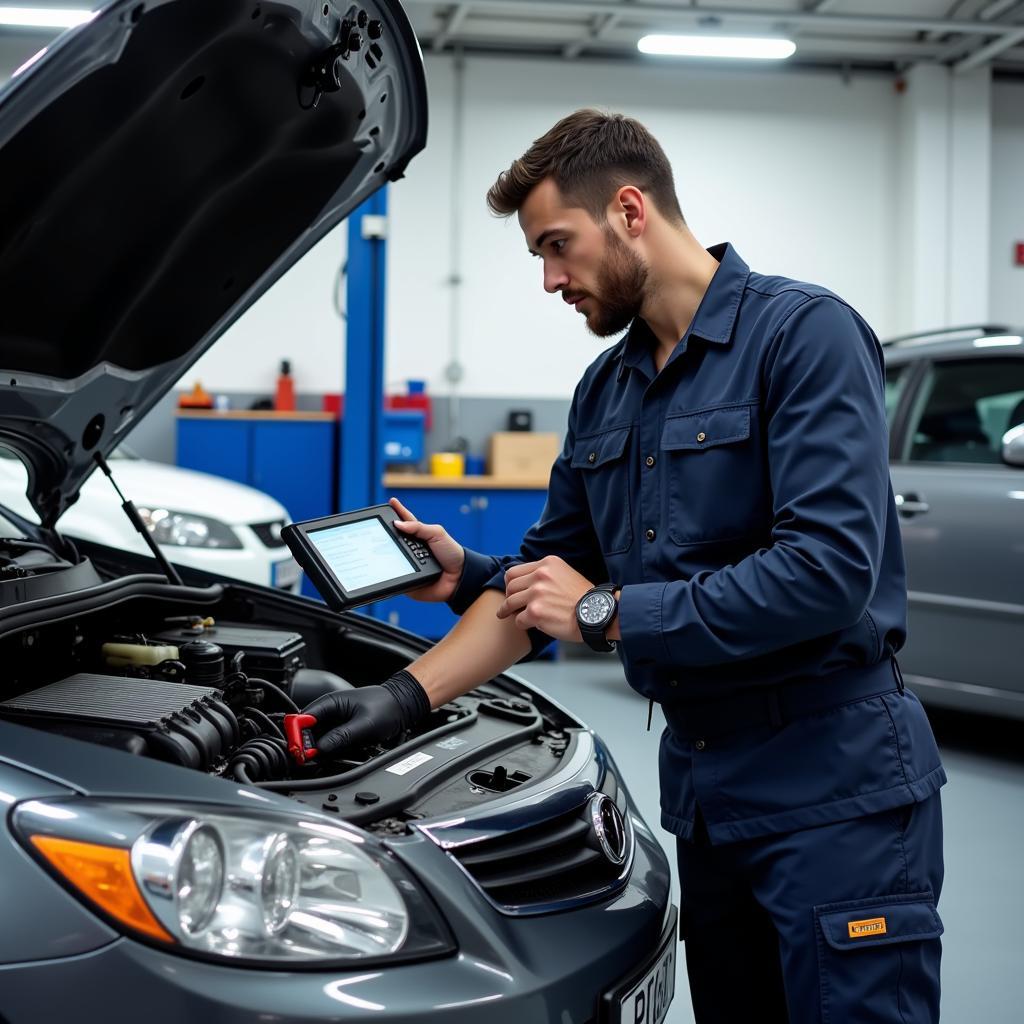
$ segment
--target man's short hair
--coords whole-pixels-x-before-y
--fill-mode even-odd
[[[662,147],[644,126],[632,118],[583,108],[562,119],[540,138],[498,178],[487,194],[487,203],[494,215],[508,217],[519,210],[534,187],[547,177],[553,180],[567,205],[584,208],[598,224],[605,220],[607,206],[617,190],[625,185],[633,185],[649,196],[666,219],[678,223],[685,223],[676,194],[671,167]]]

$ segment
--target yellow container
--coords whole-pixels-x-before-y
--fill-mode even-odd
[[[453,452],[439,452],[431,455],[430,462],[431,474],[439,477],[458,478],[464,475],[465,463],[464,454]]]

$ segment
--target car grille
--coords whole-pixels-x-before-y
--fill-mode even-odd
[[[255,524],[251,524],[251,528],[258,538],[266,547],[274,549],[285,547],[285,542],[281,537],[280,531],[284,525],[284,521],[278,520],[276,521]]]
[[[593,842],[588,806],[584,805],[540,823],[454,849],[452,854],[479,886],[493,901],[509,910],[525,910],[604,896],[620,886],[627,865],[612,864]],[[615,800],[617,789],[609,774],[610,784],[604,790]],[[632,833],[627,823],[627,842],[632,845]]]

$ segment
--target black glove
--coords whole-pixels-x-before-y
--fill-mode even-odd
[[[330,728],[315,742],[318,752],[327,756],[342,748],[356,748],[387,740],[412,727],[430,713],[430,702],[423,688],[411,673],[402,669],[380,685],[330,693],[315,700],[304,709],[304,713],[317,717],[319,728]]]

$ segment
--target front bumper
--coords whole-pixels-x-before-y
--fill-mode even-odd
[[[259,1022],[385,1021],[389,1024],[412,1024],[428,1018],[441,1024],[524,1024],[597,1023],[602,995],[647,962],[657,949],[669,914],[669,869],[662,850],[638,815],[634,815],[636,851],[629,883],[612,900],[556,914],[519,918],[501,915],[468,885],[447,885],[457,875],[444,872],[429,887],[457,937],[459,952],[448,958],[390,968],[290,972],[239,968],[189,960],[123,938],[88,954],[56,960],[0,966],[0,1018],[8,1024],[37,1024],[41,1020],[71,1020],[109,1024],[177,1024],[184,1020],[209,1020],[224,1024]]]

